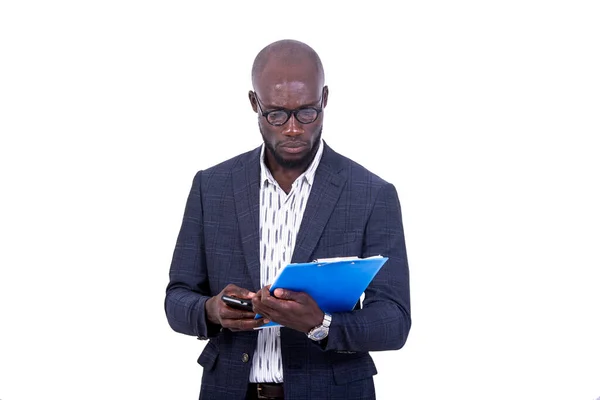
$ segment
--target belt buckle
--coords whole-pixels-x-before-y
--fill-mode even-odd
[[[257,399],[262,400],[269,400],[274,399],[274,397],[268,396],[262,394],[263,390],[263,384],[259,383],[257,385]]]
[[[261,394],[263,389],[261,383],[257,384],[257,399],[259,399],[264,400],[262,399],[268,400],[269,398]]]

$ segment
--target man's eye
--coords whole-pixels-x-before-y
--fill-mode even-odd
[[[305,109],[300,109],[296,114],[299,121],[304,122],[312,122],[316,119],[317,115],[318,114],[316,110],[311,108],[307,108]]]
[[[287,113],[286,113],[283,111],[273,111],[268,114],[268,120],[272,122],[278,122],[285,121],[287,118]]]

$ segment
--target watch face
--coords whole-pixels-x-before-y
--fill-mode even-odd
[[[312,337],[316,340],[320,340],[326,337],[328,332],[327,328],[321,327],[317,329],[312,333]]]

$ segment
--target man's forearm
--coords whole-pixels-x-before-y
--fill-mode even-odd
[[[182,288],[170,288],[167,292],[165,304],[165,308],[168,321],[172,329],[180,333],[196,336],[200,338],[205,338],[213,336],[219,327],[209,322],[205,308],[205,303],[210,297]]]
[[[381,303],[359,310],[341,313],[333,313],[332,321],[325,350],[350,351],[360,352],[394,350],[400,349],[406,343],[411,324],[410,315],[396,303]]]

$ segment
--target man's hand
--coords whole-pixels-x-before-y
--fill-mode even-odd
[[[221,300],[222,295],[234,296],[240,298],[252,300],[256,294],[248,290],[229,283],[217,296],[212,297],[205,302],[205,309],[207,314],[207,318],[211,323],[216,324],[234,331],[248,331],[263,325],[269,321],[264,318],[258,319],[254,319],[255,313],[234,308],[227,305]]]
[[[270,293],[270,285],[264,287],[254,296],[252,300],[255,312],[286,327],[291,328],[304,333],[308,333],[311,329],[322,323],[324,317],[324,313],[310,295],[303,292],[296,292],[279,288],[274,291],[273,296]]]

